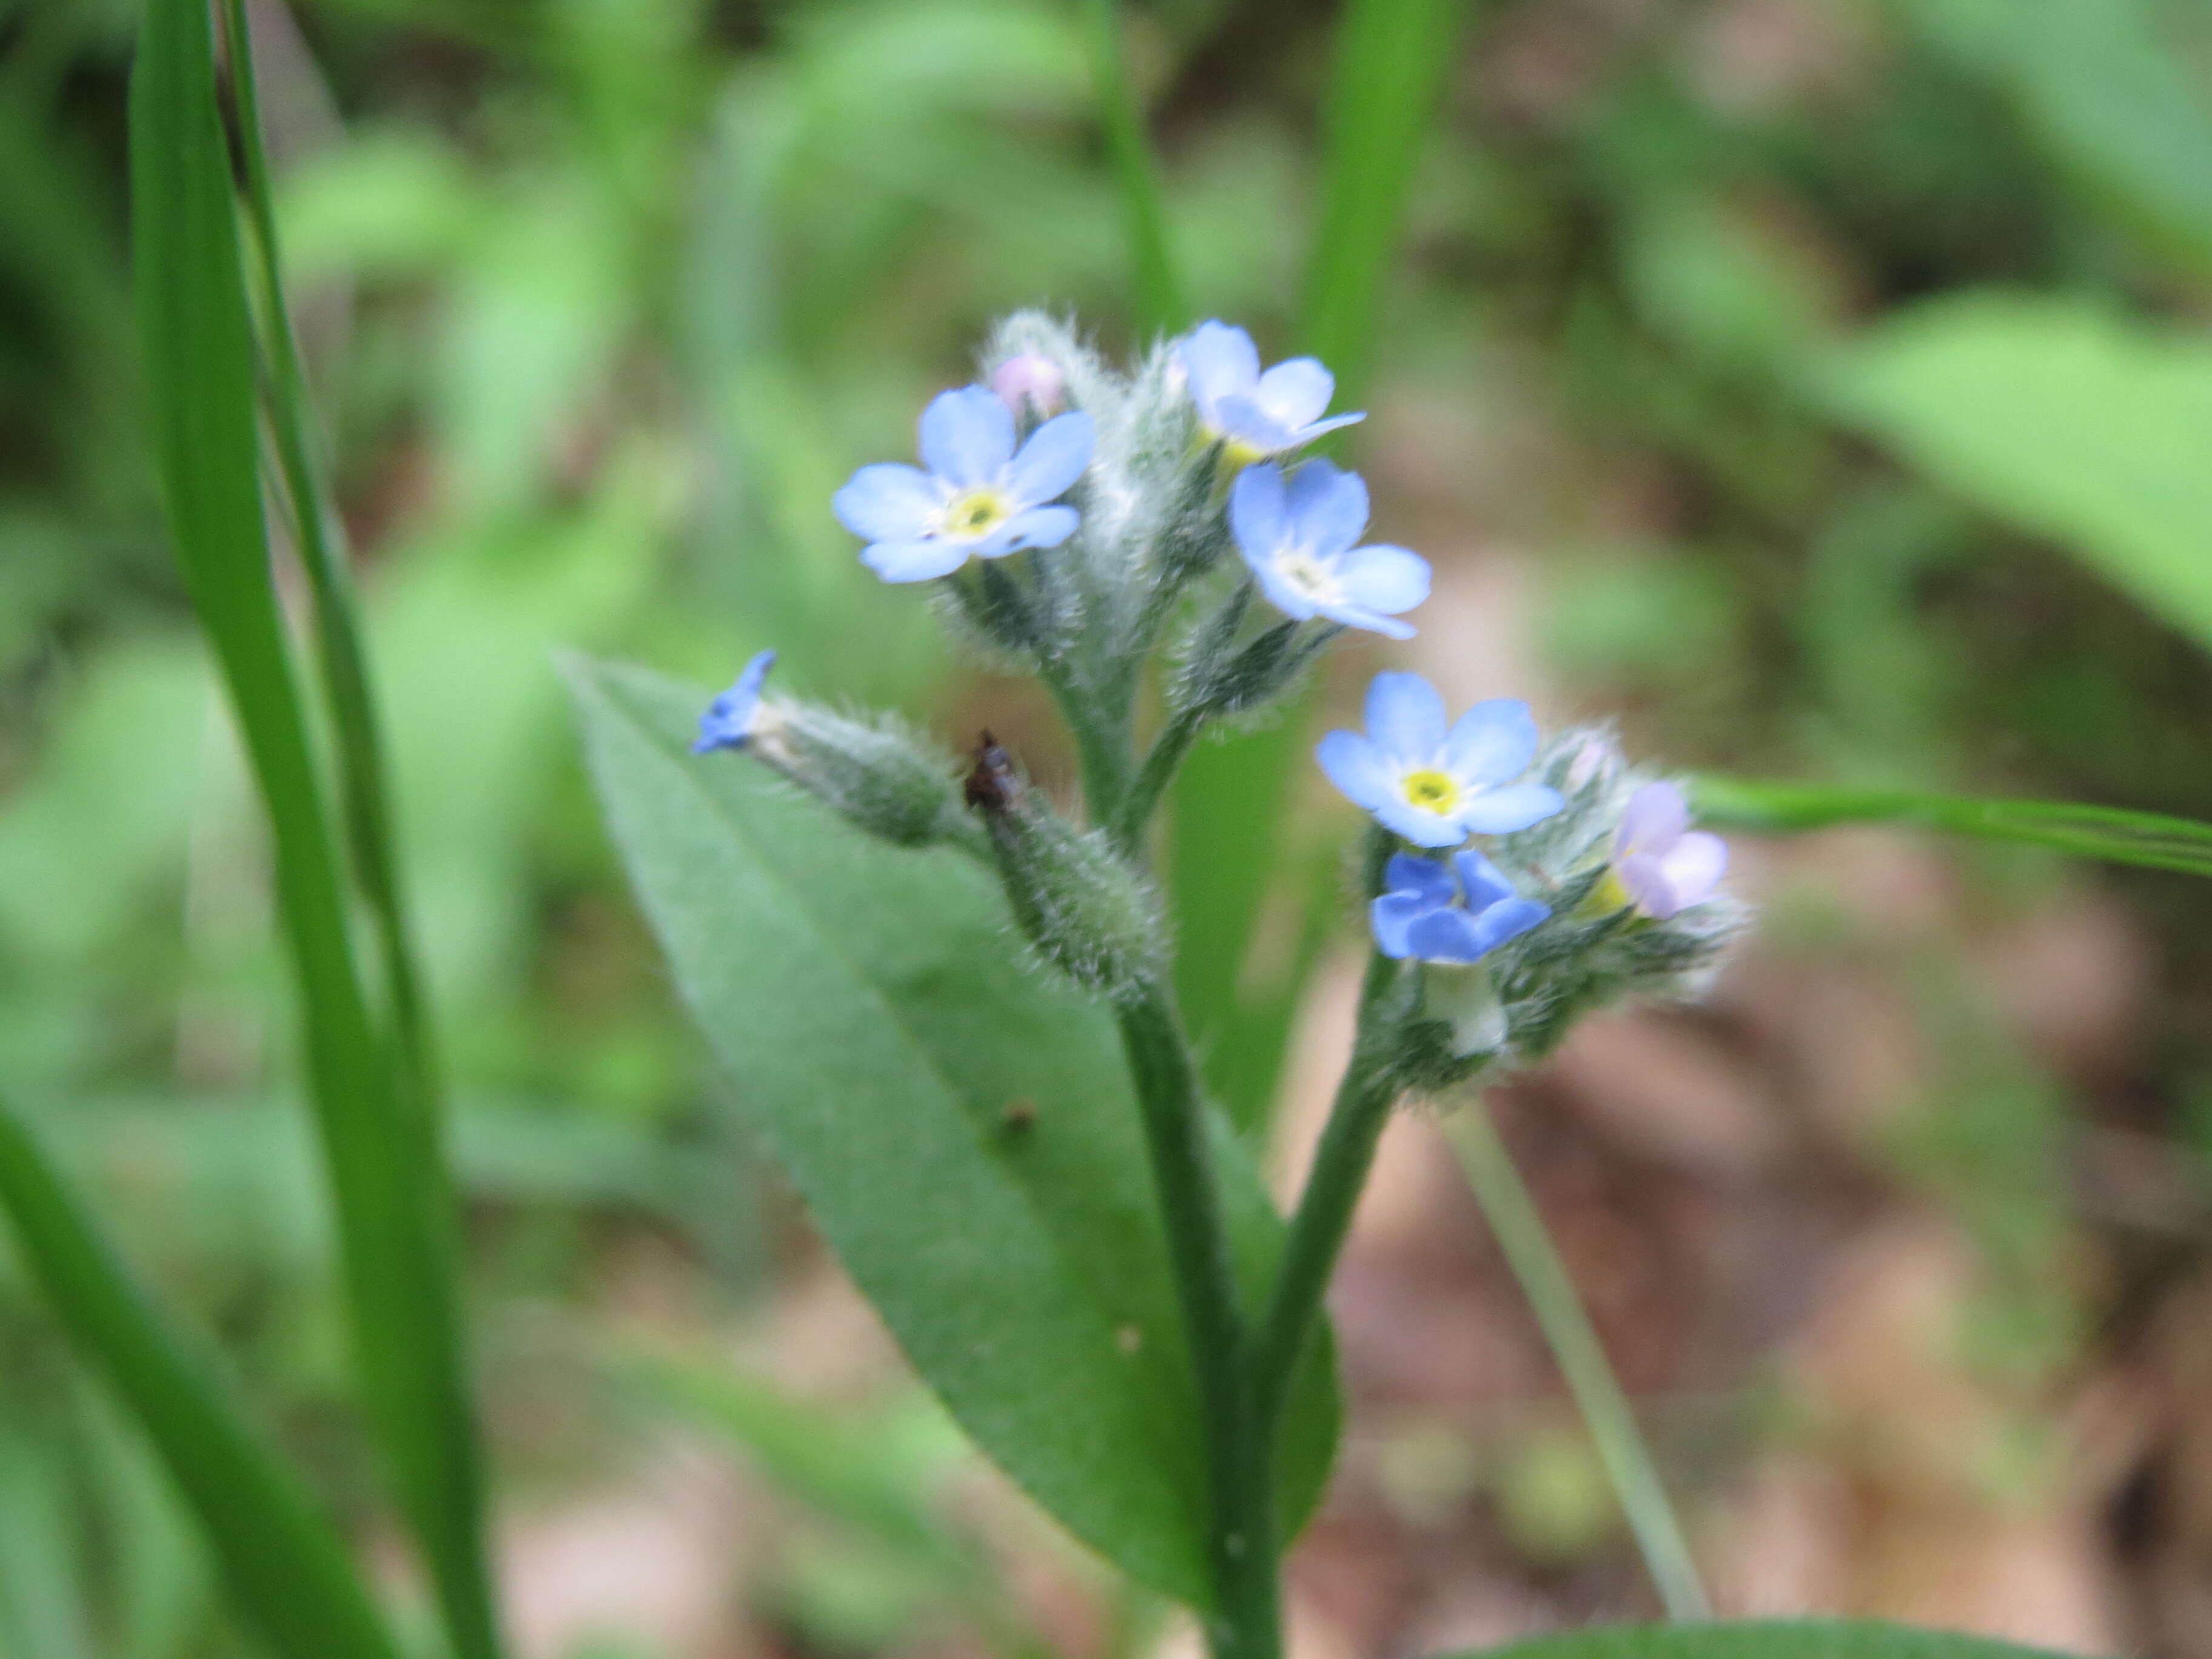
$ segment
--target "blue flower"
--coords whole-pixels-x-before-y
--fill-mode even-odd
[[[1523,829],[1562,810],[1563,798],[1552,787],[1514,782],[1528,767],[1539,738],[1528,705],[1518,700],[1499,699],[1477,703],[1447,730],[1444,706],[1437,691],[1417,674],[1388,672],[1375,677],[1366,699],[1367,736],[1345,731],[1330,732],[1318,745],[1316,758],[1335,787],[1386,827],[1416,845],[1437,848],[1456,845],[1472,834],[1501,834]]]
[[[1450,964],[1471,964],[1500,945],[1547,921],[1551,913],[1547,905],[1519,896],[1505,877],[1481,853],[1468,848],[1453,854],[1449,863],[1402,854],[1392,857],[1385,872],[1386,890],[1372,902],[1370,919],[1376,948],[1387,957]]]
[[[770,648],[758,653],[748,661],[732,687],[714,698],[700,719],[699,735],[691,746],[693,754],[704,754],[722,749],[743,750],[747,744],[764,679],[776,660],[777,653]]]
[[[1237,459],[1249,460],[1279,454],[1304,446],[1323,434],[1365,418],[1358,413],[1322,419],[1334,390],[1333,376],[1316,358],[1289,359],[1262,374],[1255,345],[1245,330],[1208,320],[1178,344],[1177,352],[1201,425],[1210,437],[1223,440]]]
[[[911,582],[948,575],[973,556],[988,559],[1036,547],[1056,547],[1073,533],[1080,520],[1073,507],[1050,504],[1073,487],[1091,463],[1095,433],[1090,416],[1076,410],[1043,422],[1017,452],[1015,420],[1005,400],[987,386],[975,386],[942,393],[932,401],[919,421],[919,451],[927,471],[896,463],[864,466],[836,493],[832,505],[845,526],[869,540],[861,560],[887,582]]]
[[[1269,599],[1287,616],[1302,621],[1316,616],[1401,639],[1413,636],[1413,628],[1392,616],[1416,606],[1429,596],[1431,576],[1426,561],[1406,549],[1383,544],[1354,547],[1370,517],[1368,491],[1359,477],[1317,459],[1296,468],[1288,477],[1273,462],[1248,466],[1231,490],[1230,520],[1239,551]]]

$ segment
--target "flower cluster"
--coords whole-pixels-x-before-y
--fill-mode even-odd
[[[1368,542],[1369,492],[1358,476],[1298,451],[1363,416],[1328,414],[1335,384],[1321,362],[1297,357],[1264,369],[1249,334],[1214,320],[1157,349],[1126,374],[1111,370],[1060,324],[1025,313],[1000,327],[976,383],[935,396],[918,422],[920,462],[863,465],[834,495],[835,515],[863,542],[860,562],[887,583],[932,583],[947,617],[983,647],[1039,675],[1078,736],[1091,830],[1065,823],[988,738],[963,791],[954,763],[899,726],[763,696],[774,653],[761,652],[702,716],[696,750],[744,749],[875,835],[911,846],[948,842],[993,863],[1039,957],[1103,996],[1133,994],[1164,971],[1165,930],[1144,870],[1144,829],[1174,769],[1202,728],[1280,699],[1333,637],[1352,628],[1402,641],[1431,583],[1428,562],[1405,547]],[[1626,768],[1607,733],[1578,732],[1546,747],[1526,702],[1492,699],[1450,719],[1437,691],[1417,674],[1386,672],[1369,687],[1364,732],[1330,732],[1316,752],[1325,774],[1375,821],[1369,913],[1376,951],[1402,965],[1399,1039],[1408,1082],[1440,1085],[1492,1060],[1544,1053],[1578,1012],[1626,992],[1686,988],[1737,925],[1741,911],[1717,891],[1727,849],[1694,830],[1680,789]],[[1146,663],[1165,649],[1167,718],[1147,755],[1129,753]]]

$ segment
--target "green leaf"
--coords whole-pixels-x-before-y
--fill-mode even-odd
[[[630,873],[686,999],[825,1233],[922,1375],[981,1448],[1073,1532],[1143,1582],[1197,1605],[1208,1597],[1201,1543],[1206,1502],[1194,1389],[1130,1082],[1107,1013],[1024,964],[997,884],[959,854],[899,850],[866,839],[740,756],[691,757],[687,744],[708,696],[629,668],[570,666],[595,781]],[[1330,1358],[1322,1354],[1303,1378],[1285,1434],[1280,1504],[1293,1531],[1316,1503],[1334,1449],[1338,1413]],[[1224,1128],[1221,1164],[1242,1278],[1256,1298],[1280,1243],[1280,1224]]]
[[[254,345],[246,307],[228,149],[218,110],[210,22],[204,0],[150,0],[131,85],[131,153],[134,275],[151,434],[171,535],[196,611],[213,645],[270,821],[279,912],[302,996],[307,1064],[336,1203],[357,1368],[381,1446],[435,1581],[454,1648],[465,1659],[490,1659],[498,1650],[481,1540],[481,1471],[464,1382],[452,1255],[450,1199],[434,1119],[410,1108],[364,1000],[349,933],[345,890],[272,585],[258,479]]]
[[[1116,0],[1083,0],[1095,84],[1110,160],[1122,198],[1135,283],[1139,337],[1182,330],[1191,320],[1167,238],[1160,194],[1158,162],[1146,134],[1146,115],[1129,78]]]
[[[1984,838],[2040,846],[2075,856],[2212,877],[2212,824],[2177,817],[2082,804],[1972,798],[1894,790],[1767,783],[1707,776],[1696,779],[1692,791],[1698,818],[1711,826],[1785,834],[1851,823],[1902,823]]]
[[[2142,0],[1909,0],[1906,14],[1966,70],[1990,82],[2005,96],[2052,160],[2095,206],[2203,271],[2212,268],[2212,116],[2181,52],[2160,38]]]
[[[2078,302],[1982,295],[1927,304],[1863,337],[1834,359],[1825,383],[1831,404],[1943,485],[1999,518],[2056,541],[2161,618],[2212,649],[2212,474],[2204,463],[2205,434],[2212,430],[2212,343],[2198,337],[2160,336]]]
[[[1869,1622],[1809,1620],[1799,1622],[1766,1621],[1666,1626],[1623,1626],[1540,1638],[1486,1651],[1482,1659],[2032,1659],[2042,1651],[1973,1637]]]
[[[1290,815],[1291,771],[1304,756],[1314,699],[1300,696],[1268,728],[1194,750],[1174,791],[1170,884],[1179,927],[1178,996],[1201,1050],[1206,1082],[1242,1126],[1261,1123],[1274,1094],[1295,1004],[1321,933],[1310,919],[1326,912],[1335,883],[1309,881],[1302,866],[1273,895],[1268,879],[1283,870],[1277,829]],[[1468,8],[1459,0],[1355,0],[1343,11],[1328,105],[1322,210],[1309,262],[1298,337],[1300,349],[1317,356],[1338,375],[1339,406],[1352,407],[1366,380],[1384,277],[1398,250],[1406,202]],[[1254,933],[1270,897],[1279,897],[1298,919],[1285,972],[1250,996],[1239,996]]]
[[[279,1458],[240,1418],[204,1363],[166,1328],[21,1122],[0,1104],[0,1204],[12,1222],[27,1265],[78,1346],[127,1403],[205,1529],[239,1609],[284,1659],[397,1659],[397,1652],[352,1567],[343,1546]]]

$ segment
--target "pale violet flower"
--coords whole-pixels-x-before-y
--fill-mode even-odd
[[[1383,826],[1416,845],[1437,848],[1457,845],[1472,834],[1502,834],[1522,830],[1560,811],[1564,799],[1549,787],[1518,782],[1534,756],[1538,738],[1534,716],[1524,702],[1498,698],[1478,703],[1448,728],[1443,698],[1421,676],[1385,672],[1371,682],[1365,704],[1367,734],[1333,731],[1321,741],[1316,757],[1333,783],[1354,803],[1370,811]]]
[[[1369,521],[1369,496],[1362,479],[1323,460],[1312,460],[1285,476],[1279,465],[1267,462],[1246,467],[1232,485],[1229,518],[1239,552],[1269,600],[1287,616],[1300,620],[1319,617],[1403,640],[1416,631],[1394,616],[1419,605],[1430,593],[1431,572],[1425,559],[1406,549],[1385,544],[1354,546]]]
[[[1370,918],[1375,946],[1386,957],[1447,964],[1468,964],[1550,917],[1547,905],[1520,896],[1502,872],[1478,851],[1464,848],[1445,861],[1400,854],[1390,859],[1385,872],[1385,891],[1372,902]]]
[[[1177,344],[1177,356],[1202,428],[1209,436],[1224,441],[1234,458],[1247,460],[1276,455],[1301,447],[1328,432],[1364,419],[1359,412],[1322,419],[1334,391],[1334,377],[1317,360],[1309,357],[1291,358],[1262,373],[1255,345],[1244,330],[1210,319]]]
[[[696,755],[723,749],[741,750],[747,745],[764,679],[776,660],[776,651],[770,649],[760,652],[748,661],[732,686],[714,698],[700,720],[699,734],[690,749]]]
[[[848,528],[869,540],[861,561],[887,582],[917,582],[950,574],[972,557],[992,559],[1027,549],[1055,547],[1073,534],[1080,521],[1075,508],[1053,504],[1080,478],[1091,458],[1095,434],[1090,416],[1076,410],[1045,421],[1017,450],[1015,419],[1005,401],[989,387],[975,386],[941,393],[928,404],[919,422],[919,448],[926,470],[896,463],[862,466],[834,497],[835,512]]]
[[[1710,833],[1689,830],[1690,810],[1682,790],[1674,783],[1662,781],[1644,785],[1629,799],[1613,842],[1613,873],[1626,901],[1653,919],[1665,921],[1713,896],[1726,869],[1729,851],[1723,840]]]
[[[1060,410],[1065,400],[1065,374],[1050,359],[1034,353],[1024,353],[1008,358],[992,371],[987,383],[1018,421],[1028,407],[1040,418],[1049,417]]]

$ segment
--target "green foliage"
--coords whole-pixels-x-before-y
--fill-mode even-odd
[[[462,1373],[447,1188],[435,1122],[403,1086],[392,1047],[376,1028],[356,975],[343,879],[271,580],[258,479],[256,368],[207,9],[195,0],[160,0],[149,7],[132,82],[131,135],[136,287],[158,468],[179,562],[224,675],[273,830],[279,906],[304,1005],[309,1067],[337,1206],[359,1374],[398,1489],[440,1588],[453,1639],[463,1659],[487,1659],[498,1650],[480,1536],[480,1474]]]
[[[1928,305],[1873,331],[1834,360],[1828,383],[1835,406],[1942,484],[1993,514],[2057,542],[2165,621],[2212,649],[2212,471],[2203,465],[2203,434],[2212,428],[2212,347],[2191,337],[2160,336],[2077,301],[1978,295]]]
[[[1616,1627],[1535,1638],[1491,1650],[1485,1659],[2032,1659],[2038,1650],[1976,1638],[1866,1622],[1806,1621],[1802,1623],[1758,1621],[1661,1628]]]
[[[167,1331],[19,1120],[0,1107],[0,1194],[27,1263],[80,1346],[129,1406],[203,1525],[242,1613],[283,1659],[397,1659],[398,1651],[368,1599],[341,1542],[280,1460],[240,1418],[204,1363]]]
[[[1983,838],[2045,847],[2075,856],[2212,877],[2212,823],[2080,804],[1975,799],[1879,788],[1828,787],[1705,777],[1696,780],[1693,793],[1698,817],[1710,825],[1774,833],[1796,832],[1847,823],[1903,823]]]
[[[2147,0],[1901,0],[1903,11],[1968,71],[1993,83],[2088,203],[2204,271],[2212,270],[2212,112],[2170,42],[2161,40]]]
[[[957,853],[875,845],[740,757],[687,754],[702,694],[639,672],[578,665],[570,669],[596,782],[624,859],[688,1002],[826,1234],[922,1375],[986,1451],[1073,1531],[1142,1582],[1198,1605],[1209,1600],[1202,1549],[1206,1496],[1188,1360],[1126,1069],[1104,1012],[1022,965],[1004,901],[988,878]],[[1332,1459],[1338,1418],[1329,1358],[1311,1364],[1289,1414],[1279,1488],[1291,1528],[1311,1510]],[[1271,1265],[1281,1229],[1251,1172],[1222,1144],[1241,1276],[1253,1290]]]

